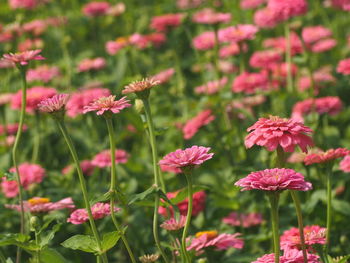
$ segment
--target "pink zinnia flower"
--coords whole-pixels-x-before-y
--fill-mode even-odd
[[[302,263],[304,262],[303,255],[301,250],[293,249],[289,249],[284,251],[284,255],[280,257],[280,263]],[[273,263],[275,262],[275,258],[274,254],[267,254],[263,256],[252,262],[253,263]],[[319,258],[318,256],[310,253],[308,253],[307,256],[308,263],[320,263]]]
[[[258,51],[254,52],[250,58],[249,63],[251,67],[260,68],[266,68],[266,69],[270,68],[274,64],[282,62],[282,57],[280,53],[274,50],[266,50],[264,51]]]
[[[91,2],[84,5],[82,10],[83,14],[89,17],[94,17],[103,15],[107,14],[109,7],[110,9],[110,5],[109,3],[105,1],[100,1],[102,2]]]
[[[37,6],[43,3],[48,2],[47,0],[9,0],[9,4],[11,9],[19,9],[21,8],[29,10],[35,9]]]
[[[318,94],[318,90],[326,85],[332,82],[335,82],[335,79],[327,68],[321,68],[313,73],[313,79],[315,83],[315,94]],[[300,78],[297,86],[300,91],[303,91],[310,88],[311,86],[311,80],[310,76],[302,76]]]
[[[254,22],[258,27],[263,28],[273,28],[279,23],[279,19],[275,12],[268,8],[262,8],[264,9],[257,10],[254,14]]]
[[[258,7],[266,2],[266,0],[241,0],[240,3],[240,7],[243,9],[254,9]]]
[[[317,225],[314,225],[310,226],[305,226],[304,229],[305,244],[310,248],[315,244],[319,244],[323,245],[326,244],[326,228],[321,227]],[[282,250],[295,249],[301,250],[301,243],[299,229],[294,227],[290,229],[285,231],[284,232],[280,239],[281,245]]]
[[[346,173],[350,173],[350,155],[346,156],[344,158],[340,163],[340,170],[341,170]]]
[[[95,165],[92,164],[92,161],[88,160],[84,160],[80,162],[80,166],[84,175],[91,176],[95,168]],[[61,171],[63,175],[69,174],[70,173],[74,170],[74,166],[73,165],[69,165],[65,167]]]
[[[208,31],[204,32],[194,38],[193,37],[192,43],[195,49],[202,50],[207,50],[211,49],[215,47],[215,33],[211,31]]]
[[[253,172],[244,178],[241,179],[234,184],[237,186],[242,187],[242,191],[250,190],[254,189],[266,191],[273,191],[292,190],[307,191],[312,189],[312,184],[304,180],[304,176],[300,173],[298,173],[292,169],[278,168],[272,169],[266,169],[261,171]]]
[[[176,231],[184,227],[186,222],[186,216],[183,216],[181,215],[178,221],[173,217],[167,220],[159,226],[169,231]]]
[[[58,67],[55,66],[51,67],[47,65],[43,65],[34,69],[30,69],[27,71],[26,78],[28,82],[39,81],[43,81],[41,82],[47,83],[53,79],[54,78],[60,76],[60,72],[58,68]]]
[[[327,38],[329,39],[324,39],[319,41],[311,46],[311,51],[315,53],[320,53],[328,51],[333,48],[337,45],[337,41],[336,40],[332,38]]]
[[[106,64],[106,62],[104,58],[100,57],[93,59],[85,59],[80,62],[78,66],[78,72],[84,72],[92,70],[99,70],[105,68]]]
[[[184,14],[179,13],[177,14],[166,14],[158,16],[153,17],[151,21],[150,28],[153,29],[154,29],[159,32],[164,32],[168,30],[168,28],[172,27],[176,27],[180,25],[182,20],[184,16]]]
[[[34,87],[30,88],[27,91],[26,104],[26,112],[31,114],[38,110],[38,105],[40,102],[57,94],[56,88],[37,86]],[[20,110],[21,109],[22,101],[22,90],[20,90],[15,94],[13,95],[11,103],[11,108]]]
[[[43,40],[39,38],[34,38],[36,39],[27,39],[19,43],[17,48],[19,52],[25,52],[34,49],[42,49],[44,45],[44,44]]]
[[[195,237],[191,240],[191,244],[187,247],[187,250],[193,250],[197,251],[197,252],[209,247],[213,247],[217,250],[226,250],[230,248],[242,249],[244,244],[243,240],[239,238],[237,238],[241,235],[239,233],[233,234],[220,234],[219,235],[217,231],[205,231],[201,232],[198,232]]]
[[[123,91],[122,89],[122,94],[136,93],[141,92],[148,90],[157,85],[159,85],[159,81],[152,78],[148,79],[149,78],[145,78],[140,81],[135,81],[124,87]]]
[[[232,226],[243,226],[244,228],[248,228],[253,226],[260,225],[263,221],[262,215],[259,213],[253,213],[241,214],[234,212],[233,212],[228,215],[228,216],[223,218],[222,222]]]
[[[116,96],[111,95],[107,97],[102,97],[97,99],[89,105],[84,107],[84,111],[83,112],[84,114],[91,111],[96,111],[97,116],[98,115],[102,115],[106,112],[111,112],[115,114],[119,113],[122,110],[126,108],[131,106],[131,104],[129,104],[129,100],[126,99],[126,97],[122,97],[122,98],[118,100],[114,100]]]
[[[239,24],[239,25],[228,27],[229,28],[220,29],[218,33],[218,37],[220,42],[238,42],[246,40],[250,40],[254,39],[257,32],[258,32],[258,28],[254,25],[248,24]]]
[[[18,53],[14,53],[6,54],[3,55],[3,59],[7,61],[12,62],[16,64],[19,64],[23,66],[28,64],[30,60],[44,60],[45,58],[38,54],[42,51],[40,50],[29,50],[31,51],[26,51]]]
[[[74,209],[75,207],[72,198],[65,198],[59,201],[55,202],[50,202],[50,199],[46,198],[35,197],[33,198],[23,202],[25,212],[26,211],[32,213],[44,213],[57,210],[68,209]],[[18,211],[21,211],[21,206],[19,205],[5,204],[5,207],[11,209]]]
[[[153,80],[159,81],[159,84],[163,84],[168,82],[171,79],[175,72],[175,70],[174,68],[170,68],[160,72],[152,77]]]
[[[203,24],[211,24],[226,23],[230,22],[231,18],[231,14],[229,13],[216,13],[213,9],[209,8],[205,8],[193,14],[192,19],[193,22]]]
[[[91,163],[97,167],[103,168],[106,167],[111,167],[111,161],[110,150],[103,150],[103,151],[97,154],[93,159]],[[116,164],[121,163],[125,163],[128,161],[129,155],[126,151],[119,149],[115,151],[115,162]]]
[[[324,163],[335,160],[335,159],[343,157],[350,154],[350,150],[349,150],[345,148],[338,148],[334,149],[330,149],[325,152],[315,153],[309,154],[305,157],[304,162],[307,165],[309,165],[317,163]]]
[[[224,77],[219,80],[210,81],[207,83],[203,85],[195,87],[195,93],[200,94],[204,94],[211,95],[216,93],[226,85],[228,81],[228,77]]]
[[[45,99],[38,104],[37,106],[39,110],[43,112],[52,113],[58,111],[59,111],[64,108],[69,98],[69,95],[67,94],[57,94],[50,98]]]
[[[263,45],[266,48],[272,48],[284,53],[287,51],[288,43],[285,37],[279,37],[275,38],[271,38],[264,40]],[[291,52],[292,56],[303,52],[303,46],[301,40],[298,35],[294,32],[291,32],[290,36]]]
[[[216,118],[213,114],[212,116],[212,112],[209,108],[209,110],[205,110],[201,112],[193,118],[187,121],[182,130],[184,138],[185,139],[187,140],[191,138],[197,133],[200,128],[210,123]]]
[[[270,116],[269,119],[265,118],[261,118],[252,126],[246,130],[251,133],[245,137],[245,147],[250,148],[254,145],[264,146],[269,151],[274,151],[278,146],[282,147],[285,152],[294,152],[295,146],[299,146],[303,152],[307,152],[307,146],[313,146],[312,138],[307,135],[313,132],[309,127],[306,126],[302,123],[292,119],[283,119],[279,117],[275,116]]]
[[[288,20],[290,18],[301,15],[305,14],[308,10],[308,6],[307,1],[303,0],[268,0],[268,8],[274,12],[275,12],[277,16],[278,16],[280,21]]]
[[[160,166],[161,165],[166,165],[172,167],[178,168],[182,168],[191,167],[199,165],[208,160],[211,159],[214,154],[212,153],[208,153],[210,149],[209,147],[195,146],[190,147],[192,148],[186,148],[185,150],[179,149],[174,152],[172,152],[163,157],[163,159],[159,161]]]
[[[320,26],[316,26],[304,27],[302,31],[302,37],[305,43],[307,44],[311,44],[316,42],[322,39],[327,38],[332,36],[332,31],[327,28],[323,26],[319,25]]]
[[[4,135],[6,130],[6,133],[9,135],[16,135],[16,134],[18,130],[19,125],[18,123],[15,123],[11,124],[7,124],[5,128],[3,125],[0,125],[0,135]],[[26,131],[28,129],[27,125],[23,125],[22,127],[22,131]]]
[[[220,58],[227,58],[240,53],[240,48],[238,44],[234,42],[233,42],[228,45],[224,46],[220,48],[219,53]],[[242,52],[246,51],[246,49],[243,49]]]
[[[108,54],[111,55],[115,55],[120,50],[129,45],[129,39],[125,37],[121,37],[119,38],[118,38],[114,41],[108,41],[105,46],[105,48]]]
[[[339,62],[337,68],[337,72],[342,74],[345,75],[350,75],[350,58],[346,58],[348,59],[344,59]]]
[[[232,91],[235,92],[243,92],[247,94],[252,94],[259,90],[266,90],[269,88],[268,83],[268,77],[266,73],[265,72],[255,73],[243,72],[235,78],[232,84]]]

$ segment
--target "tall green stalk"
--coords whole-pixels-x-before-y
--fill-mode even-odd
[[[273,234],[274,248],[275,263],[279,263],[280,255],[280,244],[279,225],[278,207],[279,197],[279,193],[275,192],[271,192],[273,193],[268,193],[271,209],[271,217]]]
[[[148,129],[149,137],[152,153],[153,164],[154,180],[157,187],[160,184],[162,190],[164,191],[165,187],[164,181],[160,174],[158,167],[158,154],[156,144],[155,133],[154,126],[152,118],[150,106],[148,97],[146,98],[142,98],[142,102],[143,101]],[[159,194],[156,194],[155,199],[154,207],[153,228],[153,233],[156,244],[165,262],[167,263],[169,262],[161,246],[159,237],[158,224],[159,215],[158,211],[160,199]]]
[[[102,248],[101,241],[95,222],[92,214],[91,207],[89,201],[86,185],[82,170],[80,164],[74,145],[68,132],[63,120],[57,120],[58,125],[61,132],[67,144],[75,164],[79,179],[80,185],[82,192],[85,205],[88,215],[91,228],[91,229],[96,240],[97,245],[100,252],[102,252]],[[107,257],[105,253],[101,254],[101,259],[103,263],[107,263],[108,261]]]
[[[293,92],[293,85],[292,70],[291,65],[292,67],[292,62],[291,45],[291,41],[289,24],[286,21],[285,26],[285,31],[286,49],[286,54],[287,72],[287,89],[289,92]]]
[[[110,188],[109,192],[111,193],[110,198],[110,205],[111,217],[114,225],[117,230],[120,234],[122,240],[126,248],[130,258],[133,263],[136,263],[136,261],[132,251],[128,242],[122,229],[119,225],[116,219],[114,209],[116,192],[117,178],[116,168],[115,157],[115,140],[113,123],[111,118],[107,116],[105,118],[107,125],[109,136],[110,145],[111,157],[111,181]]]
[[[331,182],[332,170],[332,166],[331,164],[329,168],[328,166],[327,177],[327,183],[326,181],[327,189],[327,213],[326,232],[326,243],[324,249],[326,257],[327,257],[329,251],[330,245],[330,234],[332,214],[332,187]]]
[[[192,181],[192,177],[191,172],[187,171],[184,171],[184,173],[186,177],[188,188],[188,208],[185,226],[183,232],[181,242],[182,253],[184,254],[185,262],[190,263],[190,259],[189,256],[187,252],[186,243],[186,239],[191,220],[193,204],[193,196]]]
[[[35,112],[35,130],[33,148],[32,157],[31,161],[32,163],[36,163],[38,159],[39,152],[40,146],[40,116],[38,112]]]

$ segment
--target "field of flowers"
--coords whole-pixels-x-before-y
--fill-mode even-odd
[[[344,263],[350,262],[350,162],[350,0],[128,0],[123,2],[116,0],[95,1],[89,0],[1,0],[0,8],[0,263],[128,262],[201,263]]]

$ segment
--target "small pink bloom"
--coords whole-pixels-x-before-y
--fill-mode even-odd
[[[44,45],[44,44],[43,40],[39,38],[34,38],[36,39],[27,39],[23,41],[18,43],[18,47],[17,48],[19,52],[25,52],[34,49],[42,49]]]
[[[316,26],[304,27],[302,31],[302,37],[305,43],[307,44],[311,44],[316,42],[322,39],[324,39],[332,36],[332,34],[331,30],[320,25],[321,26]]]
[[[220,48],[219,53],[220,58],[227,58],[240,53],[240,48],[238,44],[234,42],[233,42],[228,45],[224,46]],[[244,50],[242,52],[247,50],[242,49]]]
[[[159,84],[163,84],[168,82],[174,74],[175,73],[175,69],[174,68],[170,68],[160,72],[152,77],[153,80],[159,81]]]
[[[284,53],[287,51],[288,43],[285,37],[279,37],[275,38],[270,38],[263,41],[263,46],[266,48],[272,48]],[[291,54],[294,55],[299,54],[303,52],[303,48],[301,40],[298,35],[294,32],[291,32],[290,37],[291,50]]]
[[[350,173],[350,155],[346,156],[344,158],[340,163],[340,170],[341,170],[346,173]]]
[[[95,168],[95,165],[92,164],[92,161],[88,160],[84,160],[80,162],[80,166],[84,175],[89,176],[91,176]],[[73,165],[69,165],[64,168],[63,167],[62,171],[61,171],[63,175],[65,175],[70,173],[74,170],[74,166]]]
[[[106,64],[106,62],[104,58],[100,57],[93,59],[85,59],[80,62],[78,66],[78,71],[80,72],[84,72],[94,70],[99,70],[105,68]]]
[[[215,33],[211,31],[208,31],[204,32],[194,38],[193,37],[192,43],[195,49],[202,50],[208,50],[214,48],[215,44]]]
[[[28,50],[30,51],[26,51],[19,53],[15,53],[5,54],[3,55],[3,59],[13,63],[22,65],[22,66],[26,65],[32,60],[44,60],[45,58],[38,54],[42,51],[40,50]]]
[[[244,178],[241,179],[234,184],[237,186],[242,187],[242,191],[250,190],[254,189],[266,191],[296,190],[301,191],[307,191],[312,189],[312,184],[304,180],[304,176],[300,173],[298,173],[292,169],[278,168],[272,169],[266,169],[261,171],[253,172]]]
[[[23,24],[22,28],[24,32],[28,33],[32,33],[34,36],[38,36],[45,32],[49,25],[45,20],[41,20],[37,19],[27,23]]]
[[[201,112],[193,118],[187,121],[182,130],[184,138],[185,139],[187,140],[191,138],[197,133],[200,128],[208,124],[214,120],[215,118],[214,114],[213,116],[211,110],[205,110]]]
[[[312,44],[311,51],[314,53],[320,53],[328,51],[335,47],[337,45],[337,41],[336,40],[332,38],[327,38],[329,39],[324,39],[319,41],[313,45]]]
[[[263,28],[273,28],[279,23],[279,19],[275,12],[268,8],[258,9],[254,14],[254,22],[258,27]]]
[[[230,22],[231,18],[231,14],[229,13],[216,13],[213,9],[209,8],[205,8],[193,14],[192,19],[193,22],[203,24],[211,24],[226,23]]]
[[[219,80],[211,81],[203,85],[196,87],[195,88],[195,93],[200,94],[204,94],[211,95],[216,93],[226,85],[228,81],[228,77],[224,77]]]
[[[179,221],[178,221],[173,217],[167,220],[159,226],[169,231],[176,231],[184,227],[186,222],[186,217],[181,215]]]
[[[266,2],[266,0],[241,0],[240,3],[240,7],[243,9],[254,9],[258,7]]]
[[[34,198],[28,200],[23,202],[25,212],[26,211],[32,213],[45,213],[57,210],[68,209],[74,209],[75,207],[72,198],[66,198],[56,202],[52,202],[47,198],[34,197]],[[5,204],[5,207],[11,209],[18,211],[21,211],[21,206],[19,205]]]
[[[282,21],[287,20],[295,16],[297,16],[305,14],[308,10],[308,6],[307,1],[303,0],[268,0],[268,8],[274,12],[275,12],[281,22]]]
[[[111,161],[110,150],[104,150],[96,155],[93,159],[91,163],[93,165],[97,167],[103,168],[107,167],[111,167]],[[125,163],[128,161],[129,155],[126,151],[119,149],[115,151],[115,162],[116,164],[121,163]]]
[[[89,17],[93,17],[100,16],[107,14],[108,11],[110,7],[110,5],[109,3],[105,1],[100,1],[102,2],[91,2],[84,5],[82,10],[83,14]]]
[[[307,152],[307,146],[313,146],[313,142],[311,137],[308,136],[313,131],[308,127],[303,125],[303,123],[296,121],[292,119],[283,119],[279,117],[274,116],[270,116],[269,120],[265,118],[260,118],[255,124],[246,130],[251,133],[245,137],[245,147],[250,148],[254,145],[264,146],[269,151],[274,151],[278,146],[282,147],[285,152],[294,152],[295,146],[299,146],[303,152]]]
[[[177,14],[166,14],[158,16],[153,17],[151,21],[150,28],[153,29],[154,29],[159,32],[165,32],[171,27],[176,27],[180,25],[183,18],[184,18],[184,14],[179,13]]]
[[[310,226],[305,226],[304,229],[305,244],[307,245],[308,249],[311,249],[312,245],[316,244],[320,244],[322,245],[326,244],[326,237],[325,239],[326,232],[326,228],[321,227],[317,225],[314,225]],[[282,250],[295,249],[301,250],[301,243],[299,229],[294,227],[290,229],[285,231],[284,232],[280,239],[281,245]]]
[[[124,37],[119,37],[121,38],[118,38],[114,41],[108,41],[105,46],[105,48],[107,52],[109,55],[113,55],[117,54],[120,50],[129,45],[129,39]]]
[[[258,51],[254,52],[250,58],[249,63],[251,67],[258,68],[267,68],[265,69],[271,68],[272,65],[282,62],[282,57],[280,53],[274,50],[267,50],[265,51]]]
[[[345,156],[350,154],[350,150],[343,148],[337,148],[335,149],[330,149],[325,152],[315,153],[309,154],[305,157],[304,161],[305,165],[309,165],[317,163],[325,163]]]
[[[58,68],[58,67],[55,66],[51,67],[47,65],[43,65],[34,69],[30,69],[27,71],[26,78],[28,82],[39,81],[43,81],[41,82],[47,83],[56,77],[60,76],[60,72]]]
[[[229,28],[220,29],[218,33],[218,37],[220,42],[238,42],[246,40],[250,40],[254,39],[257,32],[258,32],[258,28],[256,26],[249,24],[239,24],[239,25],[228,27]]]
[[[196,234],[196,237],[191,240],[191,244],[187,247],[187,250],[193,250],[197,251],[197,252],[209,247],[213,247],[217,250],[226,250],[230,248],[242,249],[244,244],[243,240],[237,237],[241,235],[239,233],[233,234],[219,234],[215,231],[203,231],[205,232],[200,232]]]
[[[102,97],[97,99],[89,105],[84,107],[84,111],[83,112],[84,114],[91,111],[96,111],[96,115],[101,115],[109,111],[115,114],[119,113],[122,110],[126,108],[131,106],[131,104],[129,104],[129,100],[126,99],[126,97],[122,97],[122,98],[116,101],[115,98],[116,96],[111,95],[107,97]]]
[[[16,134],[18,130],[19,125],[18,123],[15,123],[11,124],[7,124],[5,128],[3,125],[0,125],[0,135],[4,135],[6,130],[6,132],[7,134],[12,135],[16,135]],[[24,124],[22,127],[22,131],[26,131],[28,129],[27,125]]]
[[[39,110],[43,112],[52,113],[58,111],[59,111],[64,108],[69,98],[69,95],[67,94],[57,94],[50,98],[45,99],[40,102],[37,106]]]
[[[166,165],[171,167],[180,168],[191,167],[199,165],[208,160],[211,159],[214,154],[212,153],[208,153],[210,149],[209,147],[195,146],[190,147],[192,148],[187,148],[184,150],[179,149],[174,152],[172,152],[163,157],[163,159],[159,161],[160,166],[161,165]]]
[[[243,226],[244,228],[248,228],[253,226],[260,225],[263,221],[262,215],[259,213],[253,213],[241,214],[234,212],[233,212],[228,215],[228,216],[223,218],[222,222],[232,226]]]
[[[123,91],[122,89],[122,94],[136,93],[141,92],[148,90],[157,85],[159,85],[159,81],[152,78],[148,79],[149,78],[145,78],[140,81],[135,81],[124,87]]]
[[[266,90],[269,88],[268,83],[268,78],[266,73],[265,72],[255,73],[243,72],[235,78],[232,84],[232,91],[237,93],[238,92],[243,92],[246,94],[252,94],[259,90]]]
[[[156,47],[158,47],[165,43],[167,39],[165,34],[164,33],[154,32],[156,33],[152,33],[145,36],[149,42],[150,42]]]
[[[289,249],[284,251],[284,255],[280,257],[280,263],[304,263],[303,254],[301,250],[293,249]],[[273,263],[275,262],[275,258],[274,254],[267,254],[263,256],[252,262],[253,263]],[[308,263],[320,263],[319,258],[318,256],[310,253],[308,253],[307,256]]]
[[[344,75],[350,75],[350,58],[346,58],[348,59],[344,59],[339,62],[337,68],[337,72]]]

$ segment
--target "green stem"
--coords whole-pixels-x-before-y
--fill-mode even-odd
[[[36,251],[35,255],[36,259],[36,263],[40,263],[40,248]],[[35,230],[35,242],[38,247],[39,247],[39,243],[38,234]]]
[[[238,73],[243,74],[241,73],[245,72],[245,68],[244,53],[244,47],[243,43],[239,42],[238,41],[239,49],[239,56],[240,64],[239,62],[240,68],[240,72]]]
[[[280,239],[279,232],[279,224],[278,209],[279,193],[275,192],[268,194],[271,208],[272,229],[273,231],[274,251],[275,259],[275,263],[279,263],[280,253],[280,242],[279,237]]]
[[[290,30],[289,25],[286,21],[285,26],[285,31],[286,49],[286,54],[287,72],[287,89],[289,92],[293,92],[293,84],[292,71],[292,67],[291,69],[292,64],[291,45]]]
[[[332,171],[332,167],[330,167],[328,168],[327,177],[327,214],[326,233],[326,243],[324,249],[326,257],[327,257],[330,245],[330,234],[332,214],[332,190],[331,181]]]
[[[97,243],[98,249],[101,253],[102,251],[102,247],[100,237],[92,214],[91,207],[89,201],[86,185],[82,170],[80,164],[75,148],[63,120],[57,120],[58,125],[61,132],[67,144],[75,164],[78,175],[83,196],[85,205],[88,215],[90,224],[92,231]],[[108,261],[105,256],[102,255],[102,262],[108,262]]]
[[[214,61],[216,76],[218,80],[220,79],[220,75],[219,58],[219,47],[218,30],[218,25],[216,24],[213,26],[214,28],[215,43],[214,48]]]
[[[35,112],[35,131],[33,147],[32,157],[31,161],[32,163],[36,163],[38,159],[39,152],[40,146],[40,116],[38,112]]]
[[[277,152],[276,167],[281,168],[283,168],[285,165],[286,160],[284,151],[282,147],[280,146],[277,147]]]
[[[110,146],[111,156],[111,180],[110,191],[111,195],[110,200],[110,205],[111,217],[114,225],[117,230],[120,234],[122,240],[128,252],[130,258],[133,263],[136,263],[136,261],[132,251],[123,231],[116,220],[114,208],[115,200],[116,189],[117,179],[116,169],[115,156],[115,140],[113,123],[111,118],[105,117],[106,121],[109,135]]]
[[[186,262],[190,263],[190,259],[188,254],[187,252],[186,243],[186,239],[191,220],[193,204],[193,198],[192,179],[192,175],[187,171],[183,173],[185,174],[188,186],[188,208],[185,226],[183,232],[181,242],[182,250],[184,254],[184,259],[185,257]]]
[[[160,175],[158,167],[158,156],[154,131],[154,126],[152,118],[150,106],[148,98],[146,99],[142,99],[144,106],[146,117],[147,124],[148,126],[149,138],[151,146],[153,163],[154,180],[156,185],[159,186],[159,184],[161,184],[161,188],[164,192],[165,190],[165,185],[163,179]],[[168,262],[168,260],[161,246],[158,230],[158,219],[159,215],[158,211],[160,199],[158,193],[155,198],[154,212],[153,223],[153,233],[156,244],[163,258],[166,263]]]
[[[16,180],[18,185],[19,191],[20,214],[20,234],[24,234],[25,218],[25,213],[23,203],[23,187],[20,178],[19,170],[18,165],[18,147],[21,137],[25,118],[26,102],[27,88],[26,75],[26,71],[23,67],[19,68],[21,74],[22,84],[22,101],[21,106],[19,123],[17,132],[12,152],[12,157],[14,165],[16,172]],[[16,263],[20,263],[21,261],[21,249],[19,246],[17,249]]]
[[[300,236],[301,246],[303,254],[303,257],[304,263],[306,263],[308,262],[307,257],[307,253],[305,241],[304,231],[304,227],[303,223],[301,207],[299,198],[297,192],[293,190],[290,191],[295,207],[298,221],[298,224],[299,232]]]

